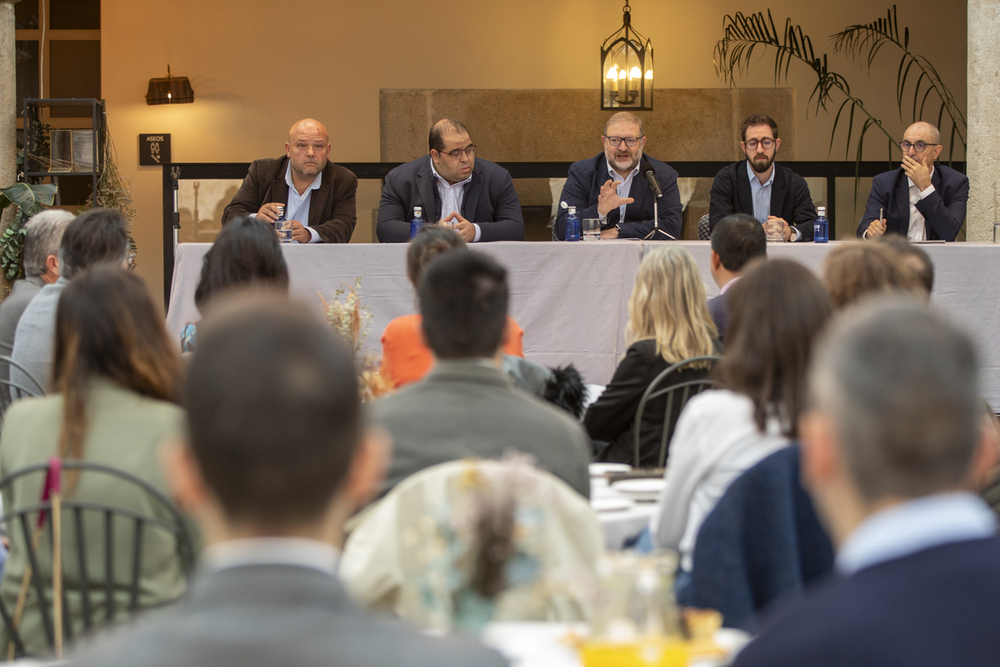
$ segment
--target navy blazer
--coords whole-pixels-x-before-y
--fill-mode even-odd
[[[936,191],[916,204],[917,210],[924,216],[928,240],[954,241],[964,222],[969,192],[969,181],[966,175],[941,164],[935,164],[931,181]],[[874,176],[865,212],[858,227],[857,236],[863,237],[871,222],[878,218],[879,208],[883,209],[886,222],[886,232],[895,232],[907,237],[909,226],[909,186],[905,172],[900,168]]]
[[[441,219],[441,200],[431,167],[431,157],[426,155],[391,170],[386,177],[380,200],[376,231],[379,242],[407,243],[410,239],[410,221],[413,217],[413,206],[422,206],[425,221],[435,222]],[[480,241],[492,241],[503,240],[524,241],[524,225],[521,208],[509,172],[493,162],[476,157],[471,182],[465,187],[461,215],[469,221],[479,225],[481,232]]]
[[[779,607],[767,617],[763,633],[740,653],[734,664],[738,667],[836,667],[939,666],[986,667],[1000,664],[1000,633],[996,627],[1000,614],[1000,539],[994,537],[937,546],[862,569],[848,578],[839,577],[793,603]]]
[[[592,158],[576,162],[571,167],[559,200],[570,206],[576,206],[578,218],[599,218],[597,207],[601,186],[610,179],[607,160],[603,152]],[[653,197],[650,186],[642,173],[634,175],[628,196],[635,200],[626,206],[624,222],[621,220],[618,206],[609,212],[604,229],[620,224],[619,238],[643,238],[653,230]],[[677,182],[678,173],[666,164],[644,154],[643,159],[651,164],[662,194],[658,204],[659,227],[675,238],[680,238],[682,231],[682,209]],[[560,206],[554,226],[554,237],[560,240],[565,239],[565,221],[569,211]],[[658,234],[661,240],[666,238]]]
[[[774,162],[775,171],[771,189],[770,215],[781,218],[801,233],[801,241],[811,241],[813,237],[813,224],[817,214],[808,186],[803,178],[786,167]],[[723,168],[715,177],[710,194],[710,230],[721,218],[734,213],[744,213],[751,216],[755,215],[753,198],[745,159]]]

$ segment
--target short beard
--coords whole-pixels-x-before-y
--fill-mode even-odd
[[[754,172],[762,174],[768,171],[772,165],[774,158],[772,157],[768,157],[766,166],[762,169],[758,168],[758,166],[754,159],[748,158],[750,164]]]

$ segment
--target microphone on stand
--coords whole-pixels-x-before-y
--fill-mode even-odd
[[[653,167],[647,160],[641,160],[639,168],[641,173],[645,176],[648,181],[654,197],[653,203],[654,209],[654,227],[652,231],[646,235],[645,240],[655,240],[657,234],[661,234],[672,240],[678,239],[664,230],[659,228],[658,209],[658,201],[662,196],[662,192],[656,179]]]
[[[640,164],[640,172],[645,176],[649,183],[652,191],[657,199],[662,198],[662,192],[658,183],[656,180],[654,170],[652,165],[643,159]]]

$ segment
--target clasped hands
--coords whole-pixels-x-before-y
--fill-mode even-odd
[[[766,223],[765,230],[768,235],[773,231],[775,231],[780,224],[784,242],[789,242],[791,239],[792,233],[790,225],[783,219],[779,217],[769,215]]]
[[[265,203],[257,212],[256,217],[272,224],[276,222],[278,217],[280,203],[270,202],[272,203]],[[291,220],[292,230],[292,240],[302,244],[310,243],[311,235],[301,222],[295,220]]]
[[[474,225],[455,211],[445,218],[440,220],[438,224],[443,224],[451,227],[468,243],[474,242],[476,230]]]

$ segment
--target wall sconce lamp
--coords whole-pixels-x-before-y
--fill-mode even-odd
[[[150,79],[146,96],[147,105],[191,103],[194,99],[194,92],[187,77],[171,77],[169,65],[168,66],[168,76],[164,78],[156,78]]]
[[[653,58],[651,42],[636,31],[631,25],[629,4],[627,0],[623,10],[623,26],[605,40],[601,48],[601,110],[627,109],[632,110],[652,110],[653,92]]]

